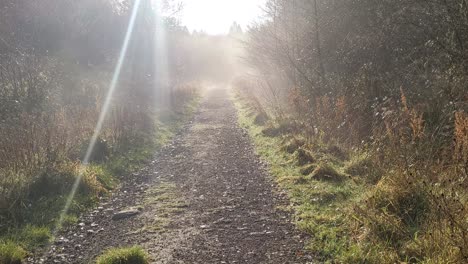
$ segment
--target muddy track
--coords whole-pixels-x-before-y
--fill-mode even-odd
[[[311,259],[303,251],[303,237],[294,227],[289,214],[276,208],[287,203],[286,199],[275,191],[275,186],[269,178],[264,165],[255,154],[247,134],[237,124],[236,110],[229,99],[228,92],[223,89],[211,89],[204,95],[201,104],[192,121],[181,130],[172,143],[156,154],[153,163],[141,171],[130,176],[119,191],[108,201],[104,201],[99,208],[82,218],[79,225],[63,232],[46,255],[29,260],[34,263],[90,263],[106,248],[118,246],[141,245],[151,253],[153,263],[307,263]],[[117,221],[111,219],[116,212],[132,207],[138,206],[142,209],[138,215]]]

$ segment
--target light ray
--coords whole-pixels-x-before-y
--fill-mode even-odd
[[[159,1],[154,1],[154,9],[156,21],[155,44],[154,42],[155,48],[154,58],[155,64],[155,83],[157,91],[157,98],[160,107],[168,107],[170,103],[170,83],[169,64],[166,29],[165,22],[161,13],[161,7]]]
[[[134,4],[122,48],[120,52],[118,61],[116,65],[114,73],[102,108],[94,132],[80,168],[78,176],[74,183],[71,191],[67,198],[65,206],[61,214],[54,233],[56,233],[60,228],[75,196],[90,159],[91,155],[101,131],[104,122],[112,100],[112,98],[118,83],[129,45],[140,5],[141,0],[136,0]]]

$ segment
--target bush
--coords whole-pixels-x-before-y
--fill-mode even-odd
[[[26,256],[27,254],[25,250],[11,241],[5,243],[1,242],[0,243],[0,263],[5,264],[21,264],[23,260]]]
[[[115,248],[107,250],[105,253],[98,257],[96,263],[99,264],[145,264],[149,263],[148,256],[146,252],[142,248],[137,246],[125,248]]]

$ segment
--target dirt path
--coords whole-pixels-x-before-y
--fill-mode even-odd
[[[275,187],[269,179],[263,165],[255,154],[246,133],[237,125],[236,111],[229,99],[227,91],[223,89],[213,89],[207,91],[193,120],[177,135],[172,143],[155,156],[154,163],[133,176],[111,200],[103,203],[97,210],[81,219],[81,224],[65,232],[59,238],[47,256],[43,257],[43,263],[89,263],[104,249],[117,246],[141,245],[148,249],[155,263],[307,263],[309,256],[304,256],[301,233],[296,232],[288,214],[275,208],[286,201],[273,191]],[[112,219],[116,212],[132,207],[139,206],[141,211],[138,215],[117,221]],[[38,258],[30,262],[41,262]]]

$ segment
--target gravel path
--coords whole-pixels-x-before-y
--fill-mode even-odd
[[[303,252],[303,236],[295,230],[289,214],[276,208],[287,203],[285,198],[275,191],[275,185],[270,181],[264,165],[255,154],[246,132],[237,125],[236,111],[225,89],[211,89],[206,92],[199,108],[192,121],[184,127],[171,144],[156,154],[153,163],[141,171],[129,177],[120,190],[93,212],[83,217],[79,225],[63,232],[46,255],[29,259],[33,263],[53,263],[89,263],[106,248],[118,246],[140,245],[148,249],[152,257],[152,263],[308,263],[310,256]],[[134,209],[136,215],[120,220],[112,220],[116,213],[128,209]]]

